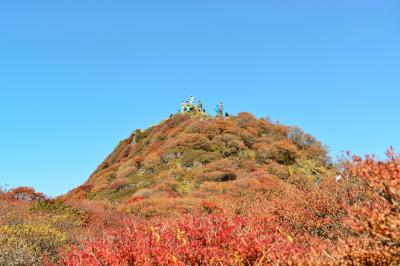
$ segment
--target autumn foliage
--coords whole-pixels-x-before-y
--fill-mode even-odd
[[[391,148],[387,153],[387,159],[382,161],[370,155],[365,158],[346,156],[337,167],[332,165],[325,149],[318,141],[298,128],[276,124],[264,119],[257,119],[247,112],[228,119],[177,115],[145,131],[136,130],[129,138],[121,142],[110,156],[102,163],[85,184],[58,199],[50,199],[30,188],[24,187],[0,192],[0,265],[400,265],[400,158]],[[336,180],[338,173],[343,178]]]
[[[238,216],[229,218],[221,214],[212,214],[200,217],[185,215],[172,221],[166,220],[156,220],[152,222],[130,221],[122,229],[108,230],[106,236],[95,241],[82,243],[84,248],[73,246],[69,247],[64,255],[63,264],[68,265],[183,265],[213,265],[222,264],[237,265],[244,264],[253,265],[279,261],[299,253],[305,252],[305,248],[299,243],[294,242],[292,238],[279,233],[273,221],[246,219]]]
[[[348,177],[346,178],[361,178],[367,185],[373,194],[373,200],[353,205],[350,209],[351,219],[349,223],[355,232],[360,236],[359,240],[349,243],[344,250],[343,261],[355,261],[360,264],[400,265],[400,156],[394,152],[392,147],[386,152],[388,159],[386,162],[377,161],[374,157],[368,156],[364,159],[357,156],[352,157],[352,160],[346,164]]]
[[[265,167],[273,168],[279,172],[278,177],[284,179],[288,178],[313,181],[329,174],[333,169],[329,161],[326,150],[321,143],[298,128],[293,128],[271,123],[264,119],[257,119],[249,113],[240,113],[239,115],[226,118],[212,118],[204,115],[195,117],[188,115],[178,114],[163,122],[144,131],[136,130],[127,139],[123,140],[98,168],[84,185],[67,194],[63,199],[77,199],[106,200],[120,204],[126,203],[128,198],[133,196],[148,197],[177,194],[194,195],[201,193],[201,188],[204,182],[224,182],[242,179],[247,177],[257,169],[275,175],[274,171],[270,172]]]

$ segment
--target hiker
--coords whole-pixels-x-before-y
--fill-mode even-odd
[[[182,113],[184,113],[186,108],[186,105],[184,101],[182,101],[181,108]]]
[[[198,101],[198,105],[197,108],[198,106],[198,111],[201,112],[202,112],[203,108],[203,105],[201,101]]]
[[[220,116],[223,116],[223,105],[222,101],[219,105],[219,112]]]
[[[190,103],[192,106],[195,98],[193,97],[195,96],[190,96]]]
[[[217,116],[221,115],[220,114],[219,105],[217,105],[215,109],[216,115]]]
[[[185,106],[186,112],[190,112],[191,110],[190,104],[187,100],[186,102],[186,105]]]

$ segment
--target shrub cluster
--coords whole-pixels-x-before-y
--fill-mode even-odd
[[[237,180],[242,174],[269,166],[269,174],[276,175],[285,180],[302,183],[304,178],[316,178],[315,174],[317,167],[320,176],[327,176],[331,168],[325,147],[310,135],[305,133],[298,128],[274,124],[264,119],[258,119],[248,113],[241,113],[236,116],[232,116],[228,118],[192,117],[182,114],[178,114],[156,126],[150,128],[144,131],[136,130],[128,139],[121,141],[112,154],[107,158],[86,183],[87,187],[81,187],[70,192],[65,198],[82,198],[114,200],[124,201],[131,196],[127,191],[121,198],[120,188],[131,187],[131,192],[135,193],[133,177],[141,176],[144,178],[151,177],[155,180],[170,182],[175,181],[186,182],[188,178],[197,184],[207,181],[223,182]],[[231,167],[220,167],[215,165],[221,162],[237,162]],[[170,174],[172,170],[180,176],[176,178]],[[313,169],[305,169],[305,165],[314,165]],[[151,190],[155,187],[146,187]]]
[[[400,197],[400,157],[389,149],[387,161],[380,161],[372,157],[361,158],[353,157],[343,162],[343,179],[337,182],[333,176],[322,179],[318,186],[291,184],[274,175],[268,174],[269,165],[254,169],[246,174],[236,172],[241,177],[227,182],[204,181],[195,194],[186,197],[157,194],[150,196],[154,192],[139,193],[126,199],[126,206],[116,209],[111,205],[85,200],[64,202],[38,197],[14,197],[16,191],[29,191],[25,188],[0,193],[0,265],[226,265],[399,265],[400,229],[399,203]],[[236,169],[237,161],[225,158],[210,164],[208,169]],[[180,182],[166,184],[179,195],[184,193]],[[187,186],[193,184],[186,179]],[[30,194],[37,194],[29,188]],[[243,168],[255,168],[250,165]]]

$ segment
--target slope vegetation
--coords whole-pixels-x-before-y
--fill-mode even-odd
[[[245,191],[261,190],[275,182],[283,182],[304,188],[310,188],[332,173],[325,147],[310,135],[295,127],[289,127],[273,123],[263,119],[257,119],[249,113],[240,113],[239,115],[226,118],[214,118],[203,115],[178,114],[158,125],[144,131],[136,130],[127,139],[123,140],[90,177],[86,183],[67,194],[65,199],[78,199],[101,200],[131,205],[146,201],[145,205],[171,202],[171,209],[182,208],[186,210],[195,206],[197,201],[222,196],[226,198],[240,198]],[[268,177],[270,181],[263,185]]]
[[[251,114],[242,113],[237,116],[228,118],[213,118],[203,115],[177,115],[145,131],[137,130],[119,144],[113,153],[102,163],[85,184],[57,199],[50,199],[30,188],[22,187],[8,191],[0,189],[0,265],[244,265],[399,265],[400,185],[400,157],[390,148],[387,153],[387,160],[381,161],[369,155],[363,159],[357,156],[341,158],[339,170],[331,166],[324,147],[311,136],[298,129],[254,118]],[[335,175],[340,169],[342,178],[336,180]]]

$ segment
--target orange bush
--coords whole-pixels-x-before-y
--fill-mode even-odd
[[[364,264],[369,264],[392,265],[400,264],[400,162],[400,157],[390,148],[387,153],[388,161],[378,161],[374,157],[368,156],[364,159],[354,156],[350,162],[345,162],[344,164],[347,170],[347,174],[346,178],[360,178],[365,181],[370,189],[374,194],[371,200],[355,204],[349,209],[353,218],[348,222],[353,229],[364,239],[360,241],[349,242],[343,251],[342,260],[355,263]]]

